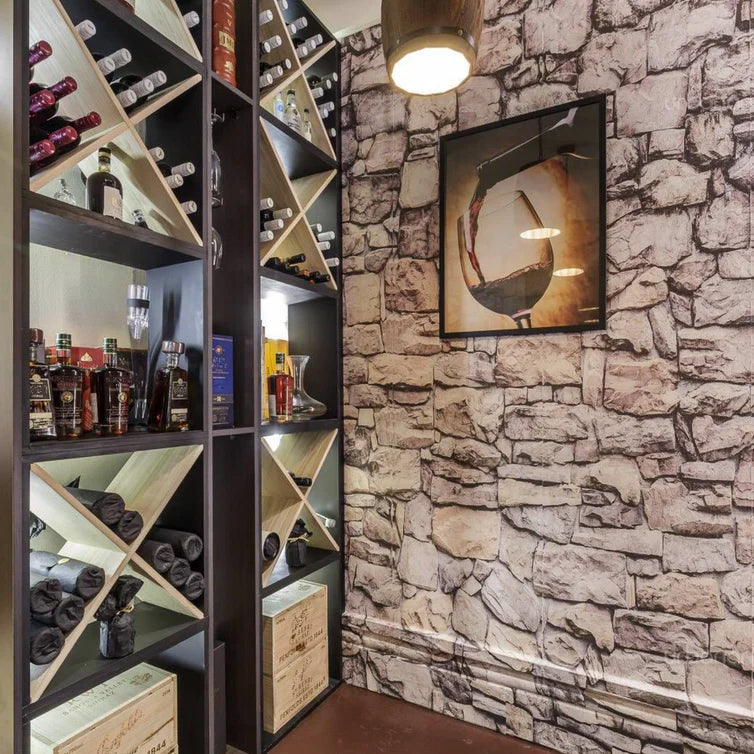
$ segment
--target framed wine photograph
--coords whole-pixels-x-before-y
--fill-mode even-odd
[[[442,337],[496,336],[603,329],[605,325],[606,169],[606,97],[597,96],[443,137],[441,141],[440,274],[441,288],[440,316]]]

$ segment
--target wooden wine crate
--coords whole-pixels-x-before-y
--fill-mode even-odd
[[[263,600],[263,675],[274,677],[303,654],[322,641],[327,642],[327,586],[305,581],[299,581],[283,589]]]
[[[111,754],[172,754],[177,751],[177,678],[174,674],[146,664],[140,664],[34,719],[31,724],[30,754],[91,754],[96,751]]]
[[[329,661],[327,640],[321,642],[296,659],[274,676],[264,675],[263,682],[264,708],[263,713],[264,728],[266,732],[274,734],[315,698],[327,688],[329,680]]]

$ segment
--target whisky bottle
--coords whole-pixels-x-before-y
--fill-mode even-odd
[[[111,173],[111,150],[106,147],[100,147],[98,155],[98,171],[89,175],[86,182],[87,202],[87,209],[122,221],[123,197],[123,192],[120,180]]]
[[[156,371],[149,411],[148,426],[151,431],[187,431],[189,427],[188,417],[189,395],[188,375],[187,371],[179,366],[179,358],[185,351],[185,344],[181,342],[163,341],[161,350],[166,356],[166,365]]]
[[[105,365],[92,372],[92,394],[91,399],[94,430],[97,435],[122,435],[127,433],[132,379],[131,371],[118,366],[118,357],[117,338],[105,338],[103,348]]]
[[[56,429],[58,439],[72,439],[79,438],[83,434],[82,421],[83,397],[83,370],[72,364],[72,343],[70,334],[60,333],[56,335],[56,344],[57,364],[49,369],[55,417]]]
[[[285,372],[286,355],[282,352],[278,352],[275,359],[276,363],[276,371],[268,379],[270,421],[280,423],[287,423],[293,420],[293,377]]]
[[[29,398],[30,402],[29,421],[29,436],[32,441],[56,438],[56,430],[54,409],[48,367],[43,363],[39,362],[39,351],[44,341],[43,331],[33,327],[30,331],[29,374]]]

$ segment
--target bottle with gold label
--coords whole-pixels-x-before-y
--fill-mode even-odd
[[[99,435],[122,435],[127,433],[129,416],[132,375],[130,371],[118,366],[118,355],[117,338],[105,338],[103,347],[104,357],[104,365],[93,372],[91,376],[92,385],[91,392],[92,416],[95,433]]]
[[[46,364],[39,362],[39,353],[44,341],[43,331],[33,327],[30,331],[29,375],[29,398],[30,402],[29,425],[29,437],[31,441],[56,439],[56,429],[49,370]]]
[[[294,382],[293,378],[286,370],[286,356],[284,352],[276,353],[276,371],[268,379],[269,405],[270,421],[280,423],[287,423],[293,420],[293,392]]]
[[[156,371],[149,411],[148,424],[149,429],[153,431],[187,431],[189,427],[188,415],[189,405],[189,388],[187,371],[179,366],[180,355],[185,352],[185,343],[164,340],[161,351],[166,355],[166,365]]]
[[[70,334],[60,332],[56,337],[56,351],[57,363],[49,369],[55,416],[56,429],[58,439],[73,439],[78,438],[83,434],[82,421],[83,397],[83,371],[72,364],[72,339]]]

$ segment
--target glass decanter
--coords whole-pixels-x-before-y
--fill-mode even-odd
[[[290,359],[293,366],[294,387],[293,394],[293,422],[301,422],[322,417],[327,411],[326,405],[308,395],[304,387],[305,369],[310,359],[309,355],[290,355]]]

